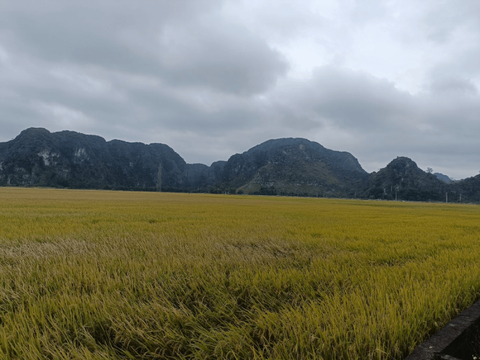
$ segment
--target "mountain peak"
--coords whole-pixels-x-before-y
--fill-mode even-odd
[[[364,196],[369,198],[380,199],[405,199],[423,201],[433,200],[438,201],[443,198],[443,187],[444,183],[436,178],[433,174],[427,173],[420,169],[411,158],[401,156],[391,161],[386,167],[371,175],[369,181],[369,187]]]
[[[18,138],[29,136],[37,136],[42,135],[40,136],[50,135],[51,133],[47,129],[39,127],[38,128],[34,127],[30,127],[22,131],[21,132],[17,137]]]
[[[401,156],[397,156],[397,158],[391,161],[387,166],[387,168],[395,168],[402,167],[406,168],[408,167],[412,167],[416,169],[418,168],[417,164],[411,159],[407,157]]]
[[[316,142],[311,141],[307,139],[301,138],[280,138],[276,139],[271,139],[259,144],[244,152],[244,153],[252,153],[261,151],[266,152],[277,151],[282,148],[288,148],[292,150],[298,149],[303,151],[307,149],[311,149],[317,152],[322,152],[326,150],[323,146]]]

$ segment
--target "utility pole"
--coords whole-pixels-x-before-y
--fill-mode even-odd
[[[445,202],[448,203],[448,192],[445,193],[446,198]]]
[[[156,190],[159,192],[161,192],[162,180],[162,164],[160,163],[158,168],[157,179],[157,183]]]

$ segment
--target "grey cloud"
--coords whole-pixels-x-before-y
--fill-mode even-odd
[[[137,91],[130,93],[130,100],[136,107],[149,109],[149,113],[142,116],[147,122],[156,124],[160,127],[165,127],[177,131],[194,132],[200,136],[227,136],[246,129],[258,128],[258,123],[263,118],[262,111],[262,106],[258,104],[252,99],[248,100],[227,95],[221,95],[204,91],[195,91],[178,93],[169,89],[160,86],[154,89]]]
[[[398,126],[396,120],[411,112],[411,96],[397,90],[393,84],[385,80],[379,79],[367,74],[331,66],[325,66],[315,70],[311,79],[303,83],[296,84],[297,92],[291,95],[288,91],[283,95],[285,99],[280,102],[288,102],[288,97],[293,97],[296,101],[292,104],[295,113],[307,113],[318,118],[320,122],[343,128],[370,130],[375,127],[387,123],[394,127]]]
[[[245,29],[224,24],[223,31],[218,31],[218,25],[203,25],[192,27],[176,27],[170,28],[159,50],[159,57],[165,69],[165,79],[174,84],[187,84],[202,87],[206,84],[211,84],[213,88],[223,91],[244,94],[263,92],[276,82],[277,78],[285,75],[287,68],[286,62],[279,53],[266,46],[264,42],[252,35]]]
[[[480,48],[476,44],[477,40],[480,44],[480,29],[476,36],[472,40],[471,47],[470,47],[460,52],[453,48],[450,54],[440,61],[432,66],[426,73],[426,83],[427,88],[431,86],[436,86],[436,84],[451,82],[462,82],[469,83],[476,88],[475,81],[478,83],[480,79],[480,63],[478,60],[480,57]],[[473,87],[466,85],[472,89],[473,91]]]
[[[444,78],[434,79],[431,85],[429,90],[433,93],[440,94],[453,95],[457,93],[468,95],[474,95],[477,93],[477,89],[475,85],[471,80],[467,79],[458,78],[450,77]]]
[[[206,16],[205,10],[221,3],[220,1],[184,2],[137,2],[135,7],[132,2],[84,2],[75,4],[46,1],[48,6],[34,5],[31,11],[24,11],[18,7],[8,6],[0,12],[4,30],[4,35],[13,51],[61,65],[68,64],[87,65],[152,76],[169,81],[172,85],[204,87],[246,95],[263,91],[275,84],[277,78],[286,74],[287,63],[280,54],[270,48],[266,42],[241,27],[225,22],[214,12]]]
[[[265,1],[238,2],[232,1],[228,2],[225,10],[230,16],[240,20],[242,24],[247,24],[250,29],[262,34],[276,43],[287,42],[302,36],[309,36],[313,28],[316,31],[320,31],[328,21],[321,12],[317,11],[313,5],[319,5],[314,3],[304,2],[302,7],[296,2],[276,0],[269,0]],[[244,9],[247,5],[247,10]]]
[[[480,11],[480,4],[474,0],[461,0],[453,2],[446,0],[439,1],[437,0],[430,0],[422,3],[423,11],[423,15],[419,19],[421,27],[429,40],[442,43],[449,40],[459,28],[462,28],[480,25],[478,15]]]
[[[372,0],[367,1],[369,2],[359,1],[355,1],[354,6],[351,13],[352,20],[357,23],[362,24],[383,18],[387,13],[387,9],[386,5],[384,1]]]

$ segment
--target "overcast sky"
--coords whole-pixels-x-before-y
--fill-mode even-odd
[[[44,127],[51,131],[72,130],[111,139],[149,143],[157,142],[169,145],[188,162],[210,163],[244,151],[268,139],[284,137],[304,137],[328,148],[352,153],[367,171],[377,171],[398,156],[409,156],[424,170],[428,167],[457,179],[477,175],[480,167],[480,0],[319,0],[315,1],[253,0],[0,0],[0,141],[11,140],[27,127]]]

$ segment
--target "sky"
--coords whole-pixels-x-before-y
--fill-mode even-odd
[[[69,130],[132,142],[168,144],[189,163],[205,163],[227,159],[269,139],[288,137],[300,137],[315,141],[330,149],[351,152],[367,172],[378,171],[398,156],[410,156],[424,171],[428,167],[456,179],[478,175],[480,168],[480,0],[305,0],[299,1],[261,0],[17,0],[0,2],[0,142],[9,141],[28,127],[43,127],[52,132]]]

